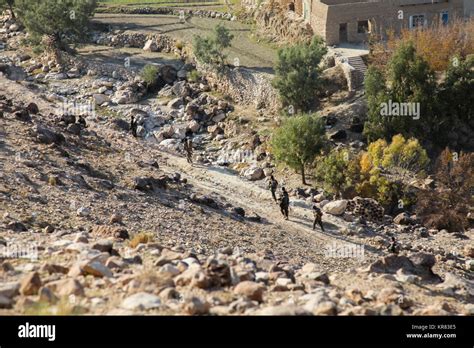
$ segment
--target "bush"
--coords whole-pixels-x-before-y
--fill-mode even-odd
[[[368,173],[375,168],[380,167],[387,170],[392,174],[396,174],[400,175],[411,174],[418,175],[423,173],[429,163],[429,159],[427,153],[419,143],[417,139],[411,138],[407,140],[399,133],[392,138],[392,141],[389,145],[385,140],[381,139],[369,144],[367,153],[362,156],[361,163],[362,172]]]
[[[313,162],[315,158],[321,151],[325,143],[325,132],[324,123],[321,118],[314,115],[308,115],[305,114],[285,119],[281,127],[274,132],[271,142],[272,151],[277,161],[284,163],[294,170],[300,170],[303,184],[306,184],[305,177],[305,166]]]
[[[152,242],[154,239],[153,235],[150,233],[146,233],[142,232],[137,234],[130,240],[129,245],[131,248],[135,248],[140,244],[146,244]]]
[[[353,196],[355,186],[358,182],[360,172],[359,157],[352,158],[349,152],[345,150],[333,150],[326,156],[318,158],[315,170],[315,176],[317,180],[322,182],[326,190],[334,194],[347,195]]]
[[[187,73],[187,80],[191,82],[198,82],[201,77],[200,73],[197,70],[193,69]]]
[[[158,66],[149,64],[147,64],[143,69],[140,74],[141,78],[144,80],[147,85],[151,85],[155,83],[159,75],[159,70]]]
[[[356,191],[363,196],[375,198],[390,211],[398,207],[408,208],[414,204],[415,200],[406,187],[406,179],[415,176],[423,175],[429,162],[428,156],[417,140],[412,138],[407,140],[401,135],[397,135],[392,138],[392,142],[389,145],[385,140],[381,139],[368,145],[368,151],[360,156],[360,180],[356,186]]]
[[[224,69],[227,57],[224,52],[226,48],[230,47],[233,36],[225,26],[219,23],[214,29],[212,36],[208,37],[202,37],[198,35],[194,36],[193,47],[194,55],[199,62],[203,63],[220,72]]]
[[[283,103],[288,106],[291,105],[296,111],[303,112],[309,111],[313,106],[318,89],[322,86],[321,69],[319,65],[327,50],[323,40],[315,36],[310,44],[298,44],[294,46],[278,50],[278,60],[275,66],[276,76],[272,82],[274,87],[278,90]]]
[[[447,147],[437,159],[434,177],[437,181],[438,187],[436,191],[424,191],[420,192],[416,209],[418,215],[426,226],[439,229],[446,229],[449,231],[463,231],[470,225],[467,216],[473,204],[472,187],[474,187],[474,176],[472,168],[474,168],[474,153],[459,153],[453,152]]]

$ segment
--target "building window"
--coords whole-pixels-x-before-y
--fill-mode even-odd
[[[441,14],[441,20],[443,25],[447,25],[449,21],[449,12],[447,11],[443,11]]]
[[[364,34],[369,33],[369,21],[367,20],[363,20],[365,21],[358,21],[358,33],[360,34]]]
[[[410,24],[410,28],[414,28],[423,27],[425,26],[425,15],[412,15],[414,16],[410,16],[410,21],[409,26]]]

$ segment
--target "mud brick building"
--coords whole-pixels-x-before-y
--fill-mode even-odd
[[[366,42],[370,32],[377,33],[383,36],[389,30],[399,31],[403,28],[414,28],[420,26],[427,26],[437,22],[448,23],[456,17],[462,18],[465,14],[464,4],[474,2],[474,0],[342,0],[277,0],[280,5],[304,18],[305,22],[309,24],[315,33],[325,39],[328,45],[340,44],[345,42],[354,43]]]

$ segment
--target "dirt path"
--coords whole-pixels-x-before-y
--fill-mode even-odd
[[[296,244],[301,244],[313,250],[315,254],[319,255],[318,262],[340,269],[347,269],[353,267],[358,268],[373,261],[381,253],[367,245],[364,245],[364,258],[328,258],[325,254],[325,250],[335,243],[342,245],[355,247],[361,245],[342,235],[340,229],[349,225],[345,221],[337,217],[326,214],[322,217],[326,232],[322,232],[318,226],[314,232],[312,228],[312,215],[311,206],[301,200],[293,201],[290,207],[290,221],[284,220],[277,205],[271,198],[270,193],[263,182],[252,182],[232,173],[224,168],[197,164],[189,165],[184,157],[166,152],[161,151],[156,144],[145,141],[136,140],[130,136],[122,139],[114,138],[116,145],[138,157],[146,155],[142,160],[160,156],[163,160],[160,164],[160,169],[169,173],[179,172],[197,189],[204,194],[216,194],[226,201],[234,206],[242,207],[248,213],[254,212],[259,215],[265,223],[271,224],[281,232],[281,236],[273,236],[276,241],[286,242],[289,238],[279,238],[291,236],[290,240],[294,240]],[[102,131],[97,129],[98,134]]]

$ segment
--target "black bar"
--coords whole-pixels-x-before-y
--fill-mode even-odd
[[[253,344],[260,345],[280,344],[294,346],[303,344],[318,345],[375,345],[379,346],[396,345],[432,346],[447,345],[451,347],[473,347],[474,339],[474,317],[451,316],[447,317],[269,317],[222,317],[210,316],[206,317],[158,316],[45,316],[39,317],[15,316],[13,317],[0,317],[0,348],[7,348],[17,346],[55,346],[76,345],[89,347],[95,345],[115,345],[142,346],[148,344],[161,346],[192,345],[220,345],[237,344],[246,346]],[[50,341],[46,338],[18,338],[20,325],[55,325],[55,341]],[[408,338],[407,334],[435,335],[454,334],[457,337],[442,337]]]

